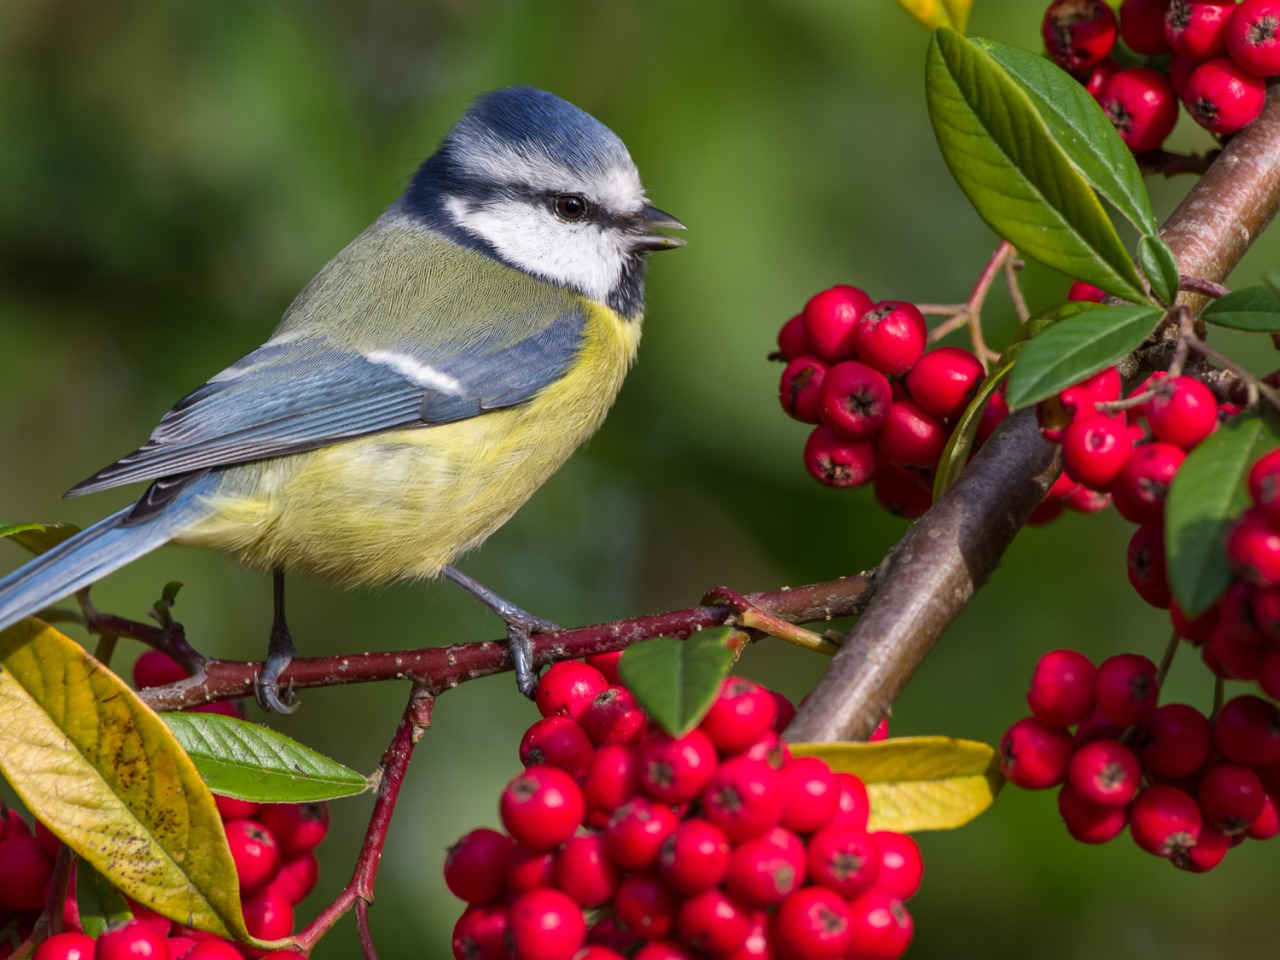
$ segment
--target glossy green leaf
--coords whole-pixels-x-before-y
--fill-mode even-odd
[[[1237,290],[1209,302],[1200,314],[1202,320],[1220,326],[1254,332],[1280,332],[1280,299],[1266,286],[1254,286]]]
[[[1193,618],[1207,611],[1231,583],[1234,575],[1226,559],[1224,540],[1227,526],[1250,502],[1247,486],[1248,471],[1261,454],[1280,446],[1280,430],[1273,416],[1245,412],[1227,420],[1219,429],[1192,450],[1175,475],[1166,500],[1166,561],[1172,593],[1187,616]]]
[[[369,788],[367,777],[274,730],[235,718],[206,713],[161,713],[161,717],[190,757],[212,792],[252,802],[301,802],[325,800],[362,793]]]
[[[974,43],[988,52],[1026,92],[1058,144],[1092,187],[1144,234],[1155,234],[1156,221],[1141,173],[1133,156],[1098,103],[1079,82],[1048,59],[1015,45],[987,39],[974,39]]]
[[[1014,360],[1010,358],[1005,360],[988,374],[978,392],[955,424],[936,472],[933,494],[934,501],[941,497],[964,469],[986,406],[1000,384],[1008,375],[1014,364]]]
[[[133,915],[124,896],[94,868],[82,859],[76,863],[76,901],[82,929],[88,935],[96,939],[111,926],[118,926],[128,921]]]
[[[1051,396],[1112,364],[1140,345],[1160,322],[1164,312],[1158,308],[1142,306],[1117,306],[1082,312],[1061,320],[1027,343],[1010,374],[1006,396],[1012,410]]]
[[[967,823],[989,807],[1004,783],[995,749],[983,743],[938,736],[896,738],[873,743],[792,744],[791,750],[794,756],[815,756],[825,760],[833,770],[853,774],[865,782],[872,805],[869,829],[903,832],[952,829]]]
[[[63,523],[31,523],[11,524],[0,522],[0,539],[9,538],[34,554],[40,554],[68,539],[81,529],[73,524]]]
[[[659,637],[628,648],[619,661],[618,667],[621,680],[632,692],[641,706],[660,726],[674,737],[682,737],[698,724],[718,695],[721,683],[732,667],[735,655],[725,644],[731,628],[720,627],[704,630],[683,641],[668,637]]]
[[[115,674],[56,629],[29,617],[0,634],[0,771],[30,811],[75,853],[135,900],[169,918],[225,936],[246,937],[236,870],[213,799],[194,766],[162,721]]]
[[[1026,92],[985,50],[944,27],[933,34],[926,66],[926,88],[930,117],[946,164],[980,216],[995,232],[1018,248],[1019,252],[1126,300],[1145,301],[1141,278],[1099,200],[1088,183],[1055,140]]]
[[[1180,284],[1180,274],[1176,257],[1166,242],[1154,235],[1146,235],[1140,238],[1138,246],[1138,260],[1145,276],[1155,294],[1166,304],[1172,304],[1177,296]]]

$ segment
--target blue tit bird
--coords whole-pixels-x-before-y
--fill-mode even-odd
[[[0,579],[0,630],[166,543],[222,549],[249,566],[273,573],[275,612],[266,661],[255,685],[265,708],[291,712],[293,697],[278,690],[281,675],[295,653],[284,614],[284,570],[298,570],[346,586],[445,576],[483,601],[506,622],[521,691],[532,694],[529,632],[554,629],[463,574],[452,562],[487,539],[600,426],[636,354],[641,328],[646,254],[685,243],[658,230],[684,226],[647,200],[636,168],[620,138],[590,115],[548,92],[522,86],[485,93],[473,103],[386,211],[307,283],[266,343],[211,378],[166,413],[146,444],[69,490],[71,497],[137,482],[150,483],[140,499]]]

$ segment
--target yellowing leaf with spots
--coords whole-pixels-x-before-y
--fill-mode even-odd
[[[246,938],[234,865],[211,793],[163,721],[121,680],[69,638],[35,618],[28,618],[0,635],[0,770],[29,809],[77,854],[135,900],[176,921],[227,936]]]
[[[972,0],[897,0],[898,4],[927,28],[951,27],[962,34],[965,30]]]
[[[792,744],[793,755],[821,757],[835,771],[852,773],[866,783],[871,803],[871,829],[904,832],[957,828],[977,816],[991,804],[1003,783],[995,750],[984,743],[933,736],[895,738],[874,743]]]

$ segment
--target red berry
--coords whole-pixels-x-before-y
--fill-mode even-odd
[[[872,301],[863,290],[847,285],[838,285],[813,296],[807,303],[803,312],[803,329],[814,354],[828,363],[836,363],[854,358],[856,354],[856,342],[854,330],[858,318],[872,306]]]
[[[919,889],[923,876],[923,861],[917,844],[910,836],[892,831],[881,831],[871,834],[872,838],[880,852],[881,864],[875,884],[877,888],[903,901],[909,900]]]
[[[634,748],[615,744],[605,746],[596,751],[588,765],[582,785],[585,800],[591,814],[602,813],[608,816],[639,790],[639,762]]]
[[[1229,835],[1244,833],[1262,813],[1266,798],[1261,781],[1252,769],[1228,763],[1220,763],[1207,768],[1200,781],[1197,797],[1205,822]]]
[[[889,383],[883,374],[869,366],[858,361],[847,361],[830,366],[822,380],[820,396],[820,418],[838,436],[848,440],[862,440],[872,438],[886,422],[893,401]]]
[[[601,692],[578,714],[577,719],[597,746],[638,743],[645,733],[647,726],[647,719],[630,690],[621,686],[609,686]]]
[[[174,660],[160,650],[148,649],[141,654],[135,662],[133,668],[134,686],[139,689],[161,686],[187,679],[191,675]]]
[[[725,761],[717,770],[702,796],[703,817],[722,829],[733,843],[766,833],[780,822],[785,800],[780,773],[764,761],[741,757],[736,757]]]
[[[1136,794],[1141,782],[1142,772],[1137,759],[1127,747],[1115,740],[1101,739],[1083,746],[1073,754],[1069,766],[1069,781],[1079,798],[1089,803],[1119,805],[1128,804]]]
[[[775,709],[774,719],[772,723],[772,730],[780,734],[784,731],[796,714],[796,709],[793,703],[784,695],[774,690],[768,690],[769,695],[773,702]],[[707,731],[720,750],[725,751],[715,732]],[[722,687],[721,698],[725,697],[725,688]],[[703,728],[706,729],[706,720],[704,716]],[[712,704],[712,711],[716,710],[716,704]]]
[[[1106,291],[1085,282],[1076,280],[1072,283],[1068,291],[1067,300],[1072,301],[1084,301],[1101,303],[1107,296]],[[1113,61],[1106,61],[1112,65],[1111,73],[1107,75],[1106,80],[1119,68]],[[1100,92],[1101,87],[1097,90],[1089,90],[1096,98]],[[1090,76],[1091,85],[1096,74]]]
[[[1049,726],[1069,727],[1085,719],[1094,709],[1093,690],[1097,667],[1084,655],[1074,650],[1057,650],[1046,654],[1038,661],[1027,697],[1028,704],[1037,720]]]
[[[849,906],[841,896],[834,891],[821,887],[809,887],[790,894],[780,904],[770,926],[771,941],[782,960],[832,960],[845,954],[851,948],[852,936]]]
[[[681,938],[690,946],[714,957],[725,957],[740,948],[746,940],[751,924],[748,914],[720,890],[710,890],[680,902],[677,914],[677,925]]]
[[[611,859],[622,868],[635,871],[647,870],[655,864],[663,844],[676,829],[678,821],[670,807],[638,797],[618,808],[610,819],[604,833],[605,847]]]
[[[646,942],[634,956],[634,960],[696,960],[695,954],[681,944],[670,940],[652,940]]]
[[[1228,19],[1235,8],[1236,0],[1172,0],[1165,18],[1164,28],[1166,40],[1175,54],[1197,62],[1202,62],[1221,55],[1226,51]]]
[[[920,359],[924,352],[927,340],[927,326],[923,315],[913,304],[903,301],[882,301],[861,316],[855,326],[855,340],[859,357],[866,364],[888,376],[907,372]]]
[[[471,905],[480,905],[497,902],[505,898],[507,891],[506,875],[516,844],[510,837],[489,828],[479,828],[465,835],[448,849],[443,869],[446,885],[453,894]]]
[[[839,793],[833,774],[827,763],[815,757],[799,757],[782,767],[782,789],[785,797],[781,824],[788,829],[801,834],[811,833],[825,826],[836,813]]]
[[[508,914],[505,904],[492,906],[467,908],[455,925],[452,937],[452,949],[455,960],[507,960],[506,940],[508,928]]]
[[[269,887],[243,901],[242,907],[246,928],[252,936],[266,940],[274,940],[286,937],[292,932],[294,916],[292,903],[280,891],[273,887]]]
[[[1028,717],[1018,721],[1005,734],[1000,744],[1001,767],[1006,779],[1026,789],[1044,789],[1057,785],[1065,779],[1073,747],[1071,735],[1064,730],[1046,726],[1033,718]]]
[[[1156,55],[1168,52],[1169,48],[1164,32],[1164,20],[1171,0],[1124,0],[1119,9],[1120,33],[1126,45],[1138,54]]]
[[[826,485],[839,488],[862,486],[871,481],[876,468],[876,448],[869,440],[842,440],[827,426],[819,425],[810,434],[804,449],[804,460],[807,470],[813,477]]]
[[[613,902],[613,909],[618,920],[633,934],[643,939],[656,939],[666,936],[674,926],[676,902],[672,895],[656,877],[644,873],[627,876],[621,883]]]
[[[618,663],[625,650],[619,650],[585,657],[585,663],[600,671],[609,685],[620,685],[620,680],[618,672]]]
[[[1249,490],[1255,506],[1272,522],[1280,521],[1280,450],[1274,450],[1260,457],[1251,467],[1248,480]]]
[[[806,864],[804,846],[798,842],[788,845],[779,844],[768,835],[744,841],[732,849],[724,884],[725,890],[737,903],[758,908],[770,907],[780,903],[782,899],[802,886],[806,878]]]
[[[828,367],[815,357],[805,355],[793,359],[782,372],[779,387],[779,396],[782,407],[788,415],[801,422],[816,424],[820,421],[821,389]]]
[[[1258,76],[1269,77],[1280,73],[1280,4],[1275,0],[1244,0],[1232,13],[1228,21],[1226,39],[1227,50],[1232,60],[1244,69]]]
[[[1169,859],[1183,855],[1194,845],[1202,829],[1201,813],[1194,799],[1183,790],[1169,785],[1155,784],[1142,790],[1130,806],[1130,832],[1139,847],[1149,853]]]
[[[1103,739],[1118,739],[1124,734],[1126,727],[1117,724],[1108,717],[1102,710],[1097,709],[1078,725],[1073,740],[1074,748],[1078,749],[1084,745]]]
[[[570,960],[586,940],[586,926],[580,907],[565,893],[552,889],[530,890],[515,898],[510,907],[509,914],[508,943],[514,960]]]
[[[522,846],[517,846],[511,858],[507,873],[507,884],[510,894],[514,895],[540,888],[554,886],[556,855],[553,851],[535,851]]]
[[[159,934],[147,923],[135,919],[101,934],[97,939],[93,956],[95,960],[169,960],[169,950],[165,936]]]
[[[879,742],[889,739],[889,727],[888,716],[882,718],[867,739],[867,742]]]
[[[1280,814],[1270,794],[1264,792],[1264,799],[1263,808],[1259,815],[1247,830],[1246,834],[1250,839],[1263,840],[1270,839],[1280,833]]]
[[[1095,687],[1095,697],[1099,707],[1112,721],[1122,726],[1143,722],[1152,715],[1158,700],[1157,668],[1147,657],[1135,654],[1121,654],[1109,658],[1099,667]]]
[[[1097,804],[1082,800],[1069,781],[1063,785],[1058,795],[1058,808],[1070,836],[1079,842],[1091,844],[1103,843],[1115,838],[1123,831],[1128,821],[1128,806],[1123,804]]]
[[[906,519],[914,519],[924,514],[932,504],[934,479],[931,472],[920,468],[904,467],[882,461],[877,467],[873,488],[876,500],[887,513]]]
[[[1218,405],[1211,391],[1200,381],[1188,376],[1180,376],[1159,381],[1154,388],[1155,395],[1144,405],[1145,416],[1156,438],[1186,450],[1191,449],[1216,429]]]
[[[1008,415],[1009,411],[1008,403],[1003,394],[997,392],[990,395],[977,427],[975,439],[978,446],[984,444]]]
[[[907,375],[906,384],[911,397],[924,411],[943,419],[953,419],[963,412],[975,395],[985,376],[985,370],[976,356],[969,351],[958,347],[939,347],[923,355]]]
[[[598,696],[606,690],[608,684],[603,675],[593,667],[579,661],[567,660],[555,663],[539,679],[535,696],[536,705],[543,717],[562,715],[577,719]]]
[[[1255,767],[1280,762],[1280,712],[1275,705],[1255,696],[1243,695],[1228,701],[1219,712],[1214,727],[1214,743],[1220,753],[1228,760],[1244,766]]]
[[[1234,839],[1215,827],[1206,824],[1202,829],[1193,847],[1177,854],[1172,858],[1173,864],[1180,869],[1194,873],[1203,873],[1216,867],[1222,860],[1233,844]]]
[[[949,431],[941,419],[929,413],[911,399],[904,398],[894,403],[876,440],[876,450],[883,460],[902,466],[933,470],[939,463],[949,437]]]
[[[562,850],[557,854],[554,869],[556,886],[569,895],[582,907],[598,907],[608,902],[617,888],[619,880],[619,872],[606,855],[603,838],[599,834],[589,833],[572,836],[566,841]]]
[[[840,824],[853,826],[864,831],[868,825],[870,810],[870,802],[867,789],[863,781],[851,774],[842,772],[834,775],[838,791],[837,810],[831,821],[831,825]]]
[[[1171,87],[1180,100],[1185,92],[1187,82],[1194,71],[1199,65],[1199,61],[1194,61],[1174,54],[1170,61],[1168,73]]]
[[[1167,608],[1173,599],[1168,579],[1164,543],[1164,530],[1162,525],[1148,525],[1139,527],[1132,536],[1126,551],[1127,572],[1130,583],[1142,598],[1151,605],[1161,609]]]
[[[531,767],[508,783],[500,798],[500,814],[504,826],[517,843],[536,851],[551,850],[570,837],[582,822],[585,814],[585,802],[581,791],[573,777],[554,766]]]
[[[730,851],[728,839],[719,828],[701,819],[690,819],[682,822],[663,842],[658,857],[658,871],[663,881],[675,892],[683,894],[695,894],[719,885],[728,870]]]
[[[1230,528],[1226,540],[1226,555],[1237,575],[1250,583],[1263,587],[1280,586],[1280,534],[1274,531],[1264,515],[1256,507],[1244,511]]]
[[[1136,447],[1126,461],[1112,488],[1117,509],[1124,518],[1138,524],[1154,524],[1163,522],[1165,502],[1172,479],[1187,455],[1181,448],[1169,443],[1156,442]]]
[[[854,899],[849,906],[852,941],[851,960],[896,960],[906,952],[913,935],[913,918],[900,900],[877,888],[873,888]]]
[[[294,905],[300,904],[313,890],[319,878],[319,867],[317,858],[313,851],[283,863],[276,877],[271,883],[272,888],[278,890]]]
[[[1041,28],[1046,48],[1051,58],[1067,71],[1078,71],[1092,66],[1107,56],[1115,45],[1118,29],[1114,12],[1102,0],[1052,0],[1043,18]]]
[[[269,883],[278,872],[281,861],[281,852],[273,833],[259,822],[252,820],[240,820],[225,824],[227,838],[240,882],[242,893],[252,893]]]
[[[664,731],[658,731],[648,736],[639,746],[640,770],[640,783],[645,792],[656,801],[673,805],[690,802],[696,798],[711,779],[717,764],[716,748],[711,739],[704,731],[696,728],[678,740]]]
[[[846,823],[833,823],[810,837],[806,852],[808,871],[811,883],[834,890],[847,898],[856,896],[873,885],[881,869],[881,853],[875,840],[864,828]]]
[[[1193,620],[1186,617],[1175,599],[1170,602],[1170,617],[1173,628],[1180,637],[1195,643],[1203,642],[1209,639],[1218,617],[1218,607],[1213,607]]]
[[[239,960],[243,955],[229,942],[224,940],[208,939],[197,941],[189,941],[192,945],[187,953],[181,954],[175,950],[174,945],[179,938],[169,938],[169,943],[171,954],[171,960],[203,960]],[[265,956],[263,960],[291,958],[295,960],[303,955],[294,951],[275,951]]]
[[[1253,122],[1261,112],[1265,99],[1265,81],[1241,68],[1228,57],[1219,57],[1201,64],[1188,78],[1182,99],[1193,119],[1203,127],[1216,134],[1226,135],[1236,132]]]
[[[94,960],[95,949],[96,945],[94,939],[82,933],[74,932],[63,932],[50,937],[41,943],[34,953],[34,960]]]
[[[595,752],[595,748],[587,734],[577,722],[567,716],[557,715],[543,718],[531,725],[522,738],[519,747],[520,760],[527,767],[541,765],[555,766],[565,771],[576,778],[584,774]]]
[[[1183,704],[1166,704],[1157,708],[1146,722],[1137,748],[1139,756],[1149,775],[1166,780],[1178,780],[1191,776],[1202,768],[1209,758],[1212,741],[1212,729],[1208,719],[1196,708]]]
[[[1176,124],[1178,113],[1178,101],[1167,79],[1154,69],[1143,67],[1130,67],[1116,72],[1103,88],[1099,102],[1123,141],[1136,154],[1159,148]]]
[[[219,815],[224,822],[228,821],[254,818],[261,806],[257,803],[215,794],[214,799]]]
[[[288,858],[296,857],[315,849],[326,837],[329,826],[329,806],[323,802],[271,804],[263,805],[257,816],[258,821],[269,829],[275,838],[283,857]]]
[[[1063,433],[1062,450],[1065,471],[1071,479],[1095,490],[1105,490],[1117,477],[1131,453],[1132,441],[1123,423],[1101,414],[1092,414],[1073,419]]]
[[[802,314],[797,314],[791,318],[780,328],[777,340],[781,357],[788,362],[798,357],[812,352],[804,328]]]

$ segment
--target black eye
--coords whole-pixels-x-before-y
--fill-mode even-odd
[[[566,221],[577,221],[582,219],[587,213],[589,206],[584,197],[574,194],[561,194],[555,196],[553,202],[553,208],[557,216]]]

